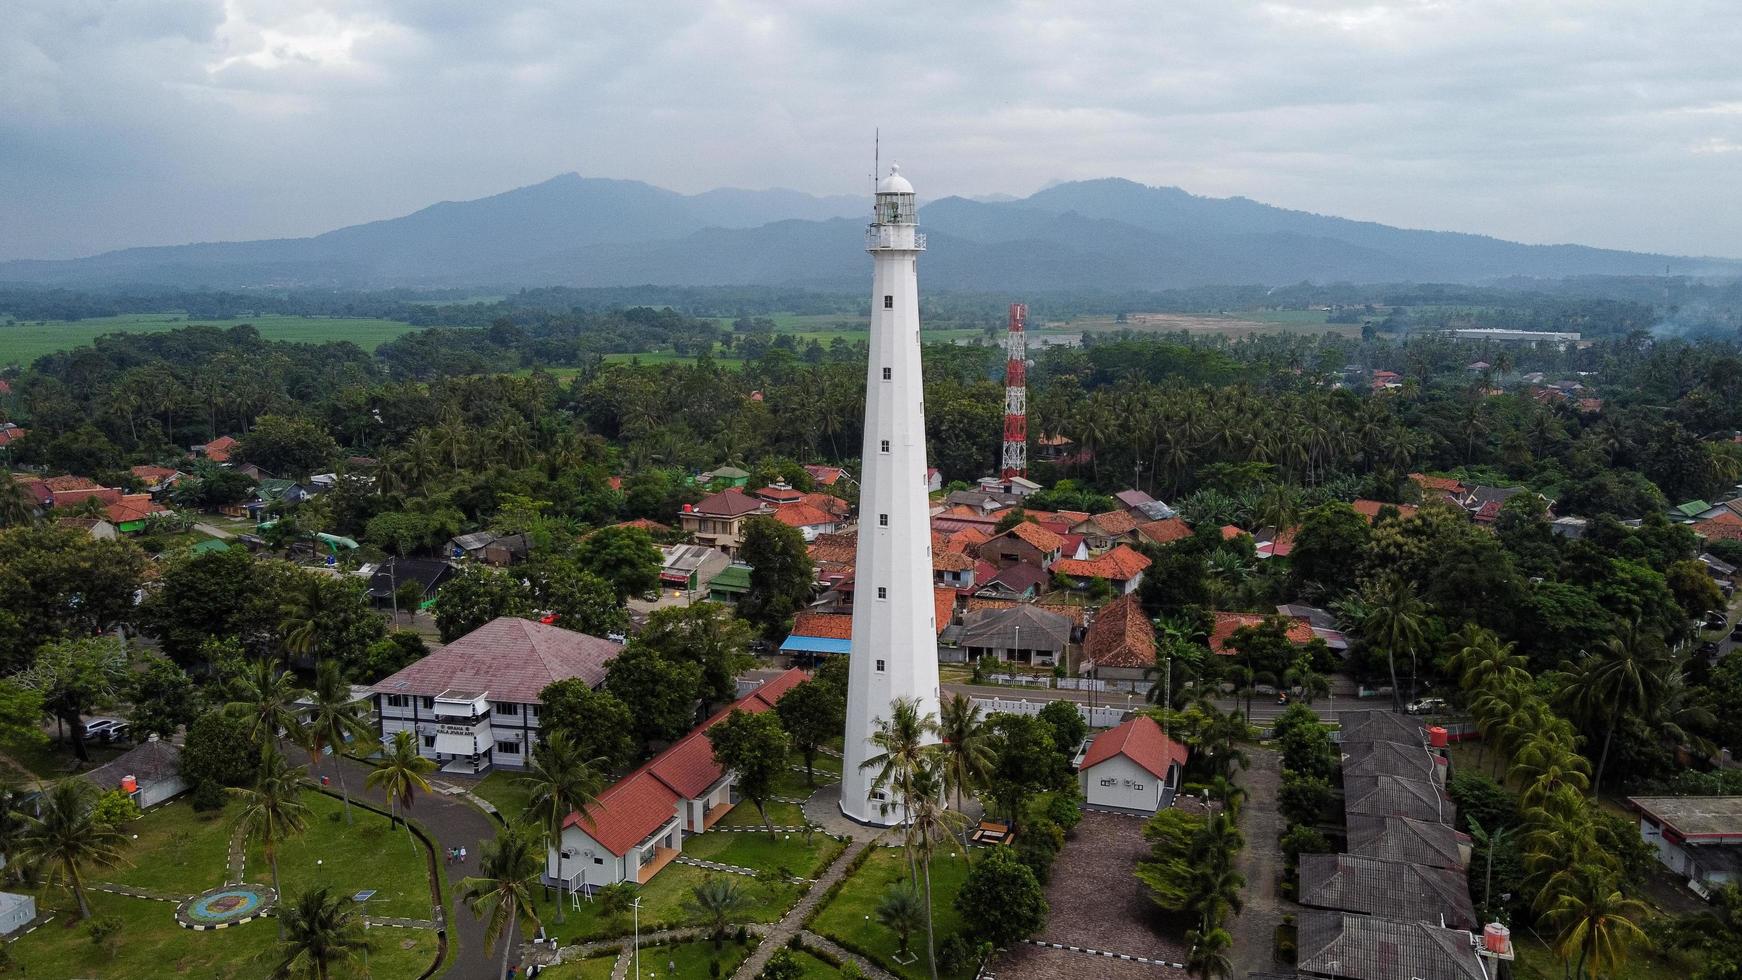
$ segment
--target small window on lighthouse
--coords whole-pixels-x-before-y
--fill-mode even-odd
[[[880,445],[880,449],[882,453],[886,454],[890,452],[890,440],[881,440]]]
[[[886,668],[886,661],[880,659],[876,661],[876,672],[884,672]]]
[[[882,379],[886,381],[892,380],[892,370],[889,366],[882,369]]]
[[[883,298],[883,305],[885,309],[893,309],[893,298],[892,294],[886,294]]]
[[[889,526],[888,514],[879,514],[879,525],[883,527]]]
[[[887,599],[887,587],[877,587],[877,599],[882,600]]]

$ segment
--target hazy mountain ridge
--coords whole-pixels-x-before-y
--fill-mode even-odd
[[[637,181],[565,176],[472,201],[437,203],[404,216],[341,228],[308,238],[133,248],[75,260],[0,262],[0,282],[82,285],[136,283],[233,288],[269,286],[477,286],[768,285],[855,289],[863,285],[862,230],[870,202],[847,196],[818,197],[794,191],[721,189],[688,196]],[[922,273],[931,288],[1018,289],[1160,289],[1204,284],[1322,282],[1474,281],[1506,276],[1555,278],[1582,275],[1742,274],[1742,262],[1616,251],[1575,245],[1532,246],[1479,235],[1406,229],[1273,207],[1243,198],[1214,199],[1114,178],[1058,184],[1016,201],[943,198],[922,206],[920,220],[932,243]]]

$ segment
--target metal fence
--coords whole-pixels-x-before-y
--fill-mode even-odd
[[[1030,701],[1026,699],[1004,698],[988,698],[976,696],[970,699],[984,714],[1009,713],[1027,716],[1037,715],[1050,701]],[[1128,709],[1124,706],[1089,705],[1074,703],[1080,715],[1091,728],[1102,728],[1111,727],[1120,723]]]

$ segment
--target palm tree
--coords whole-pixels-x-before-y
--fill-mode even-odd
[[[280,905],[279,917],[285,936],[281,943],[282,958],[273,976],[277,978],[310,978],[328,980],[334,967],[350,963],[367,954],[369,947],[367,931],[354,899],[347,895],[333,894],[328,887],[323,886],[302,893],[294,905]]]
[[[328,619],[327,579],[316,575],[303,575],[295,578],[287,588],[279,607],[281,643],[286,653],[294,657],[312,657],[317,651],[321,627]]]
[[[910,786],[912,794],[908,801],[909,821],[907,835],[910,845],[917,850],[920,857],[925,890],[925,916],[928,962],[933,980],[936,980],[936,951],[932,912],[933,901],[930,865],[936,843],[941,840],[948,840],[966,861],[967,853],[964,846],[957,844],[953,831],[966,831],[967,817],[959,810],[949,810],[944,803],[944,775],[933,752],[913,775]]]
[[[957,811],[961,811],[964,798],[984,783],[993,765],[993,752],[981,732],[982,709],[965,695],[956,694],[940,706],[940,723],[937,730],[941,740],[939,750],[945,790],[955,795]]]
[[[307,828],[308,808],[300,799],[307,767],[292,767],[271,741],[264,746],[254,786],[228,789],[230,793],[242,801],[236,824],[242,835],[259,843],[270,867],[275,891],[283,896],[278,865],[278,849],[280,844],[303,833]],[[285,939],[285,922],[279,919],[279,940]]]
[[[1234,972],[1230,952],[1233,943],[1231,934],[1220,926],[1201,932],[1195,929],[1187,931],[1185,939],[1189,949],[1186,965],[1188,974],[1207,980],[1230,977]]]
[[[235,682],[235,699],[225,706],[225,710],[245,720],[249,739],[257,746],[263,746],[285,733],[295,741],[304,741],[299,736],[301,725],[297,703],[307,693],[296,686],[293,675],[289,671],[280,669],[274,661],[261,660],[254,663],[250,672]]]
[[[524,824],[514,824],[499,830],[494,840],[483,845],[479,876],[468,876],[458,884],[456,895],[476,916],[486,917],[485,947],[493,946],[499,936],[504,940],[499,977],[506,980],[510,954],[517,944],[519,926],[524,922],[535,928],[540,925],[531,890],[545,864],[545,843],[540,829]]]
[[[1410,654],[1412,668],[1412,696],[1414,684],[1414,667],[1416,652],[1422,640],[1422,627],[1425,610],[1423,604],[1400,576],[1392,574],[1384,577],[1369,586],[1365,600],[1367,615],[1362,625],[1362,639],[1378,645],[1385,651],[1393,690],[1394,709],[1402,707],[1395,658],[1402,653]]]
[[[115,827],[97,818],[95,809],[100,793],[93,784],[81,777],[72,777],[56,783],[38,800],[39,814],[25,816],[25,824],[18,837],[17,850],[20,865],[41,875],[46,885],[66,887],[76,899],[81,918],[89,918],[91,913],[84,886],[86,872],[115,866],[123,862],[127,837]]]
[[[884,894],[875,910],[878,922],[896,933],[899,943],[899,955],[906,956],[909,951],[911,934],[927,922],[930,912],[929,901],[924,900],[911,882],[895,882]]]
[[[1564,963],[1576,959],[1573,966],[1575,976],[1595,978],[1614,975],[1625,963],[1630,945],[1646,937],[1637,922],[1648,913],[1643,902],[1623,895],[1613,873],[1604,868],[1587,866],[1568,869],[1555,900],[1545,916],[1546,923],[1555,930],[1554,950]]]
[[[31,523],[36,517],[36,501],[31,498],[21,482],[9,479],[0,488],[0,527],[11,527]]]
[[[570,814],[586,816],[597,795],[604,787],[605,779],[600,767],[603,760],[587,760],[578,747],[564,732],[551,732],[532,750],[528,774],[517,781],[532,792],[527,807],[527,816],[541,824],[549,835],[557,855],[558,898],[556,922],[561,925],[565,920],[563,893],[566,883],[563,870],[562,830]]]
[[[730,925],[752,904],[736,882],[723,875],[710,875],[701,883],[692,887],[691,897],[684,902],[686,912],[701,919],[708,928],[715,950],[720,949]]]
[[[1599,792],[1614,732],[1625,712],[1645,710],[1665,687],[1664,678],[1669,671],[1670,663],[1660,641],[1642,630],[1636,621],[1622,636],[1610,637],[1592,659],[1573,675],[1572,682],[1565,690],[1569,703],[1590,719],[1606,714],[1603,743],[1591,788],[1593,796]]]
[[[411,806],[416,792],[429,792],[431,788],[427,775],[436,769],[435,762],[421,755],[414,734],[408,731],[398,731],[387,748],[381,763],[364,778],[366,786],[381,788],[390,803],[392,819],[404,820],[404,811]],[[408,822],[406,826],[408,837],[410,833]]]
[[[934,717],[928,713],[922,717],[920,713],[920,701],[912,698],[897,698],[891,704],[891,715],[889,719],[877,718],[874,722],[875,730],[869,740],[880,752],[861,763],[861,769],[875,769],[877,773],[870,787],[873,791],[889,794],[893,801],[882,804],[880,808],[886,815],[893,806],[899,805],[905,810],[910,807],[913,797],[912,786],[914,774],[924,765],[924,757],[938,726]],[[916,872],[912,852],[909,848],[910,872]]]
[[[331,747],[336,763],[346,742],[368,738],[373,732],[366,701],[352,697],[349,686],[344,682],[337,661],[326,660],[318,663],[315,686],[310,693],[311,708],[303,728],[304,741],[310,755],[310,765],[317,764],[324,751]],[[336,764],[347,821],[355,822],[349,808],[348,788],[344,764]]]

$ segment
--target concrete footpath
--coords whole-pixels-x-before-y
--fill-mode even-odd
[[[494,840],[498,824],[464,799],[431,793],[418,795],[407,814],[430,835],[438,849],[465,847],[469,856],[465,865],[448,866],[450,889],[441,899],[446,912],[450,950],[447,969],[439,975],[456,980],[485,980],[499,976],[500,944],[494,950],[484,947],[484,923],[468,909],[455,906],[453,887],[465,876],[476,872],[484,844]],[[386,797],[376,789],[364,789],[364,779],[372,767],[349,758],[324,757],[319,764],[310,767],[310,776],[318,780],[323,775],[331,777],[330,790],[340,792],[338,769],[343,766],[352,800],[363,800],[386,810]],[[297,750],[296,762],[307,760],[306,751]],[[518,963],[518,952],[510,955],[510,963]]]

